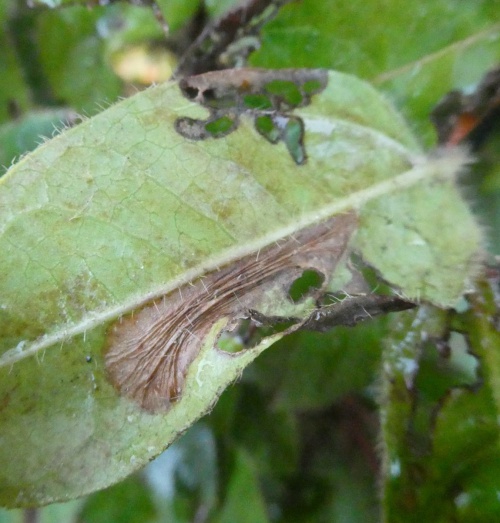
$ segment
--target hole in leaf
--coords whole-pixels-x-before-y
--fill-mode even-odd
[[[185,96],[189,99],[193,100],[194,99],[197,97],[199,90],[196,88],[195,88],[188,86],[182,86],[181,84],[181,87]]]
[[[308,94],[312,94],[322,90],[324,87],[320,81],[316,80],[308,80],[310,81],[306,81],[302,86],[302,89],[304,93]]]
[[[217,343],[217,349],[224,352],[235,353],[250,349],[258,345],[265,338],[285,331],[291,327],[295,322],[294,318],[269,317],[261,316],[266,320],[262,323],[253,316],[259,312],[253,311],[252,318],[239,320],[235,327],[222,333]]]
[[[272,104],[268,97],[264,95],[256,94],[251,94],[243,96],[243,102],[246,108],[251,109],[256,109],[263,110],[272,108]]]
[[[217,342],[217,348],[222,351],[230,353],[235,353],[243,351],[247,348],[246,343],[251,334],[250,331],[252,327],[250,320],[240,320],[237,326],[231,331],[224,331],[221,335]]]
[[[215,91],[213,88],[208,88],[203,91],[203,96],[204,100],[208,102],[209,101],[215,100],[217,99]]]
[[[298,118],[290,118],[284,129],[284,134],[283,138],[292,157],[298,165],[302,164],[306,159],[305,149],[303,143],[303,138],[304,132],[302,120]]]
[[[215,109],[224,109],[233,108],[237,106],[237,96],[234,91],[230,90],[227,92],[220,92],[210,88],[203,91],[203,100],[202,104],[207,107]]]
[[[308,297],[313,292],[320,288],[324,281],[324,275],[315,270],[309,269],[303,271],[302,275],[291,284],[289,291],[289,296],[294,303],[298,303]]]
[[[296,84],[291,81],[279,80],[273,80],[265,86],[266,91],[279,97],[290,106],[297,106],[301,104],[303,99],[302,95],[299,90]]]
[[[233,118],[227,116],[223,116],[210,122],[205,125],[205,130],[209,133],[214,137],[219,137],[224,135],[231,131],[234,126],[235,122],[234,122]]]
[[[274,144],[278,142],[281,136],[281,131],[275,124],[271,116],[266,115],[264,116],[260,116],[255,119],[255,127],[258,132],[269,141]]]

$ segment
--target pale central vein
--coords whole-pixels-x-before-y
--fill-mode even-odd
[[[159,287],[148,293],[137,296],[119,305],[89,314],[76,324],[60,327],[55,332],[47,334],[32,342],[21,342],[18,346],[6,351],[0,358],[0,367],[9,366],[34,354],[90,330],[130,312],[142,305],[166,294],[206,273],[253,253],[258,253],[260,249],[296,232],[351,209],[358,209],[368,202],[385,195],[396,193],[428,180],[452,180],[469,159],[465,151],[461,149],[454,149],[433,158],[422,158],[413,168],[397,176],[352,193],[345,197],[306,214],[290,225],[283,227],[244,245],[230,248],[216,256],[209,258],[203,263],[187,271],[181,276],[172,280],[166,285]]]

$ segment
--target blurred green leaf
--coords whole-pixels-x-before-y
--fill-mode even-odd
[[[114,486],[97,493],[87,499],[82,508],[77,519],[78,523],[146,523],[156,521],[156,510],[150,493],[143,482],[136,475]]]
[[[121,83],[105,60],[104,51],[106,34],[99,32],[105,27],[108,10],[96,7],[90,10],[85,7],[74,6],[67,9],[43,11],[37,18],[37,38],[41,65],[50,85],[55,99],[59,102],[87,115],[92,115],[102,110],[102,105],[114,102],[119,96],[121,89]]]
[[[454,315],[451,324],[467,333],[468,350],[481,357],[480,361],[463,351],[464,338],[456,334],[447,341],[448,315],[425,307],[416,313],[407,313],[394,332],[385,356],[385,392],[382,405],[382,416],[385,452],[384,506],[387,522],[433,521],[439,522],[460,521],[487,521],[494,519],[497,508],[485,500],[500,489],[499,473],[500,455],[498,424],[498,409],[493,400],[497,393],[487,378],[491,373],[496,374],[497,365],[491,366],[491,358],[498,359],[498,340],[487,352],[491,354],[485,359],[488,336],[474,324],[474,305],[470,312]],[[483,383],[479,376],[483,376],[487,379]],[[437,350],[443,351],[437,359]],[[475,375],[480,363],[479,374]],[[486,477],[492,482],[486,484]]]
[[[263,46],[252,58],[252,64],[269,67],[323,67],[339,69],[366,78],[391,71],[442,50],[451,44],[469,37],[500,21],[497,0],[480,1],[464,5],[453,0],[425,1],[403,5],[395,0],[383,3],[322,0],[306,0],[299,3],[293,3],[284,7],[277,19],[267,25],[263,32]]]
[[[10,510],[0,509],[0,523],[28,523],[30,517],[37,523],[75,523],[82,506],[83,500],[79,499],[64,503],[58,503],[36,509],[18,509]]]
[[[211,430],[205,423],[199,422],[193,426],[145,469],[144,474],[155,496],[157,504],[161,507],[163,520],[188,522],[193,521],[202,514],[209,514],[215,506],[219,479],[217,465],[216,443]]]
[[[266,351],[255,363],[250,371],[252,376],[264,390],[269,389],[273,396],[275,405],[302,410],[324,408],[347,394],[370,387],[378,371],[380,362],[382,337],[386,331],[385,327],[386,319],[380,319],[372,322],[358,324],[355,328],[339,327],[329,333],[323,334],[307,332],[296,333],[276,343],[271,351]]]
[[[292,473],[298,464],[299,454],[299,436],[297,422],[291,410],[282,408],[276,405],[269,405],[269,396],[265,395],[254,386],[247,385],[243,387],[231,428],[231,437],[250,453],[258,469],[261,476],[267,476],[269,481],[283,478]]]
[[[429,145],[436,144],[435,132],[430,123],[429,115],[436,103],[448,92],[454,89],[461,89],[470,90],[472,86],[478,82],[486,72],[500,62],[500,28],[499,15],[494,22],[493,18],[491,23],[484,26],[479,26],[477,31],[466,38],[450,44],[446,47],[430,55],[391,71],[384,73],[373,78],[374,84],[390,93],[391,97],[399,107],[404,107],[404,115],[415,123],[423,142]]]
[[[480,80],[485,71],[500,61],[500,4],[498,0],[487,0],[465,3],[454,0],[429,0],[403,4],[395,0],[381,3],[328,0],[306,0],[286,5],[275,20],[266,25],[263,31],[261,48],[251,56],[250,64],[262,67],[322,67],[344,71],[370,80],[386,91],[416,127],[423,142],[428,145],[436,141],[428,119],[429,113],[435,103],[448,91],[455,88],[468,87]]]
[[[477,161],[472,167],[472,175],[463,183],[466,184],[466,189],[470,197],[471,206],[482,222],[487,225],[484,232],[487,239],[487,247],[489,252],[495,255],[500,255],[500,138],[500,125],[492,135],[484,146],[477,152]]]
[[[204,0],[205,7],[212,17],[218,17],[220,16],[230,9],[236,6],[240,3],[239,0]]]
[[[96,22],[97,33],[105,45],[106,55],[129,44],[152,41],[161,41],[165,36],[159,23],[151,9],[128,4],[118,3],[105,10],[101,10]]]
[[[222,508],[219,516],[215,518],[216,523],[232,523],[236,522],[243,523],[267,523],[270,521],[267,514],[264,502],[258,482],[255,465],[248,453],[240,449],[236,453],[232,472],[227,485],[227,490]]]
[[[76,119],[76,115],[73,111],[66,109],[53,109],[55,110],[33,111],[26,114],[17,120],[5,123],[0,126],[0,165],[6,167],[10,165],[14,159],[36,148],[41,142],[58,134],[64,127],[69,125]]]
[[[16,3],[12,0],[7,0],[0,3],[0,73],[2,80],[0,87],[0,124],[10,118],[12,110],[19,111],[26,110],[30,105],[30,95],[23,76],[22,64],[18,60],[15,49],[13,45],[13,36],[11,33],[8,21],[15,11],[16,7]]]
[[[158,5],[169,26],[170,31],[174,32],[183,27],[194,16],[200,8],[202,3],[201,0],[157,0]]]
[[[379,520],[376,483],[374,474],[378,468],[374,446],[376,435],[376,418],[374,410],[369,408],[353,395],[331,405],[327,409],[303,411],[297,418],[300,435],[300,458],[295,471],[288,476],[270,505],[276,507],[275,519],[284,523],[344,521],[374,522]]]

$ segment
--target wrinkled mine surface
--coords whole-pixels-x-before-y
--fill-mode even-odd
[[[313,269],[324,275],[326,282],[344,251],[357,223],[355,213],[350,213],[335,217],[325,222],[305,229],[294,235],[194,281],[151,303],[127,317],[120,318],[110,330],[107,351],[105,355],[106,366],[110,379],[120,393],[136,401],[147,411],[166,411],[182,394],[186,375],[190,365],[199,353],[205,337],[215,322],[224,317],[232,321],[247,315],[249,309],[258,309],[269,288],[280,288],[282,299],[289,299],[288,290],[292,282],[306,269]]]
[[[283,141],[295,162],[300,165],[306,161],[306,152],[304,146],[304,125],[302,119],[293,114],[293,109],[311,104],[311,97],[325,89],[328,79],[326,71],[320,70],[290,69],[277,70],[243,69],[234,69],[207,73],[182,79],[178,85],[186,98],[195,101],[210,110],[210,116],[205,120],[184,117],[177,119],[175,126],[178,133],[188,139],[197,140],[224,137],[238,128],[240,115],[244,113],[252,117],[256,129],[265,139],[274,144]]]

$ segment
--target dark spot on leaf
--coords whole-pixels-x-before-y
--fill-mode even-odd
[[[178,132],[187,138],[194,140],[201,140],[209,138],[220,138],[232,132],[238,125],[238,120],[236,115],[227,115],[219,116],[219,113],[214,113],[213,118],[206,120],[200,120],[188,118],[180,118],[176,120],[175,124],[177,132]]]
[[[175,128],[178,133],[185,137],[190,139],[197,140],[204,139],[210,136],[205,127],[206,122],[205,121],[193,119],[185,117],[177,119],[175,123]]]
[[[209,102],[217,99],[215,92],[215,90],[213,89],[208,88],[203,91],[203,96],[206,102]]]

